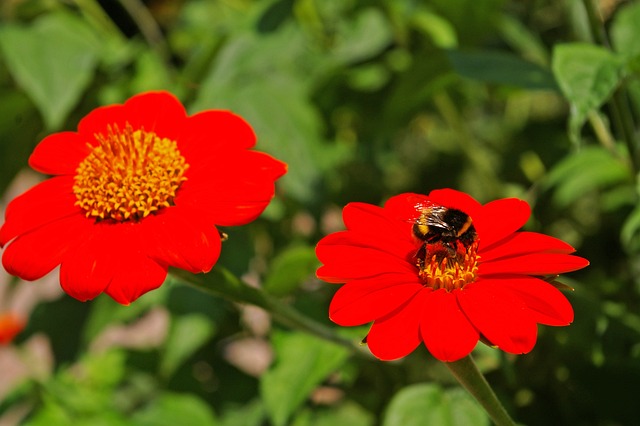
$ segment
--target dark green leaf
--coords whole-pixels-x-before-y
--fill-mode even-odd
[[[97,64],[100,45],[96,36],[86,22],[66,13],[45,14],[28,27],[11,24],[7,24],[0,28],[0,45],[8,67],[14,78],[30,96],[41,112],[49,130],[61,127],[68,114],[78,102],[93,76],[93,71]]]
[[[495,51],[466,52],[460,51],[449,51],[448,56],[455,71],[462,76],[483,82],[521,87],[529,89],[537,89],[556,90],[557,88],[552,75],[549,71],[536,64],[524,60],[512,54]]]
[[[260,392],[269,416],[275,426],[284,426],[292,414],[308,397],[311,392],[330,374],[340,367],[348,357],[349,353],[345,348],[323,341],[311,336],[299,333],[281,333],[274,334],[273,340],[276,356],[276,364],[261,377],[260,384]]]
[[[260,33],[268,33],[275,30],[292,15],[292,12],[294,4],[294,0],[280,0],[271,4],[262,15],[258,21],[257,28]]]

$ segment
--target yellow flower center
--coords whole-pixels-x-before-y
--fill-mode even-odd
[[[428,250],[424,260],[418,260],[419,275],[425,286],[429,287],[435,290],[442,289],[449,291],[462,288],[467,284],[475,281],[477,276],[479,256],[477,254],[478,243],[474,242],[465,252],[457,252],[452,255],[448,250]]]
[[[92,151],[80,164],[76,171],[73,190],[77,198],[76,205],[83,209],[87,217],[93,217],[97,220],[111,219],[119,222],[139,220],[165,207],[171,206],[180,186],[187,178],[183,176],[189,166],[179,151],[175,141],[165,138],[161,138],[154,133],[143,130],[134,130],[128,123],[122,131],[116,125],[108,126],[108,135],[97,134],[96,138],[99,143],[95,148],[91,144]]]

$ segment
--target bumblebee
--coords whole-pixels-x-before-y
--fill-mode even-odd
[[[424,265],[425,257],[432,252],[434,247],[443,246],[445,253],[439,256],[453,258],[457,257],[461,248],[466,252],[469,248],[477,239],[477,234],[472,220],[470,216],[460,210],[434,205],[422,205],[417,207],[420,214],[415,220],[412,229],[413,235],[419,240],[424,242],[416,254],[420,266]],[[435,251],[441,252],[444,250],[440,249]]]

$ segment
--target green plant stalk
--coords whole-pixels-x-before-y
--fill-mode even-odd
[[[451,372],[458,381],[482,406],[497,426],[514,426],[516,425],[500,402],[485,378],[479,370],[470,355],[466,357],[454,362],[445,363]]]
[[[623,82],[620,87],[613,94],[609,102],[613,124],[616,129],[618,134],[624,141],[627,147],[633,168],[636,175],[640,170],[640,151],[635,136],[635,126],[633,117],[625,93]],[[589,26],[592,36],[597,43],[610,49],[610,44],[596,5],[593,0],[582,0],[588,17]]]
[[[259,288],[253,287],[245,283],[223,267],[216,266],[210,273],[196,275],[177,269],[171,271],[171,275],[179,281],[205,292],[239,303],[248,303],[264,309],[270,313],[274,319],[283,325],[312,334],[318,337],[345,347],[357,354],[362,354],[356,342],[339,335],[329,328],[302,314],[295,309],[266,293]]]

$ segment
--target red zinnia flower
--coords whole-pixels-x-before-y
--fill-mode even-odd
[[[12,312],[7,312],[3,313],[0,313],[0,344],[7,344],[11,342],[25,327],[25,321],[20,317],[16,314]]]
[[[560,240],[538,233],[516,231],[523,226],[530,216],[529,204],[519,199],[501,199],[482,205],[466,194],[448,189],[433,191],[427,196],[416,194],[403,194],[390,198],[383,208],[363,203],[350,203],[344,208],[343,217],[347,230],[329,235],[319,242],[316,252],[323,265],[317,272],[319,278],[332,283],[346,283],[335,294],[330,307],[330,319],[343,326],[354,326],[373,322],[366,340],[371,352],[380,359],[391,360],[408,355],[422,342],[437,359],[444,361],[455,361],[469,354],[480,338],[509,353],[528,353],[536,343],[537,323],[558,326],[571,324],[573,317],[572,307],[559,290],[541,278],[579,269],[588,265],[588,260],[570,255],[575,249]]]
[[[221,236],[215,225],[229,226],[245,224],[255,219],[264,209],[274,195],[274,181],[286,172],[286,165],[265,154],[251,150],[256,140],[253,130],[242,118],[226,111],[211,110],[188,116],[178,100],[167,92],[151,92],[132,97],[122,105],[112,105],[95,109],[80,121],[77,132],[61,132],[46,137],[35,149],[29,160],[32,169],[55,176],[41,183],[12,201],[7,208],[5,223],[0,230],[0,245],[7,245],[1,261],[8,272],[28,280],[40,278],[60,264],[60,284],[68,294],[80,300],[91,299],[104,292],[120,303],[128,304],[146,292],[159,287],[165,279],[168,267],[173,266],[196,273],[209,271],[220,255]]]

